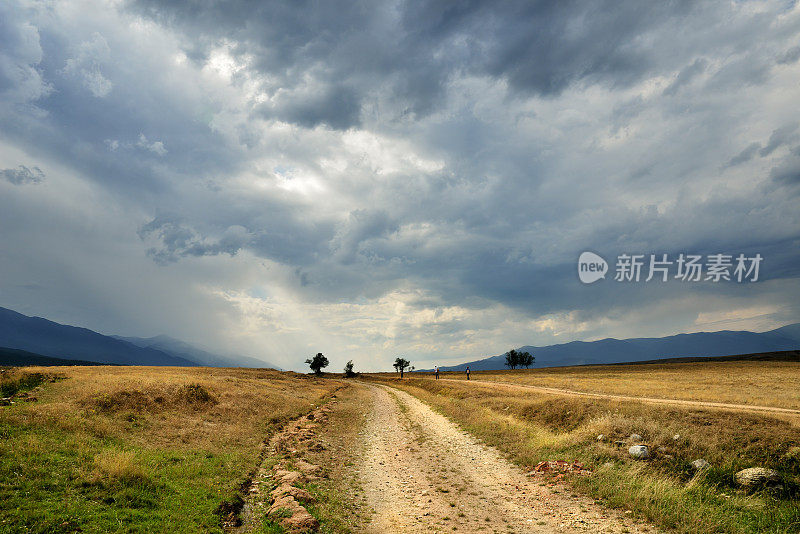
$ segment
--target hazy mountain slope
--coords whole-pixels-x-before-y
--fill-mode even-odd
[[[187,359],[174,356],[153,348],[145,348],[83,328],[65,325],[37,317],[30,317],[8,309],[0,308],[0,346],[23,350],[42,355],[59,358],[128,365],[181,366],[196,366],[197,364]]]
[[[800,322],[767,332],[759,333],[744,331],[728,331],[682,334],[660,338],[636,338],[621,340],[611,338],[590,342],[577,341],[568,343],[540,347],[532,346],[523,346],[518,349],[532,353],[536,359],[535,367],[545,367],[590,364],[629,362],[671,357],[703,357],[791,350],[800,348]],[[472,370],[492,370],[505,368],[505,359],[504,354],[440,369],[445,370],[462,371],[467,365]]]
[[[163,335],[149,338],[113,336],[141,347],[148,347],[163,351],[172,355],[190,360],[204,366],[268,368],[280,369],[279,367],[269,362],[254,358],[242,356],[224,356],[200,349],[188,343]]]
[[[0,366],[25,366],[29,365],[42,366],[86,365],[103,365],[99,363],[81,360],[71,360],[51,357],[16,349],[0,348]]]

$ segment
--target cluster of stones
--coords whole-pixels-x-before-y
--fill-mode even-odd
[[[781,478],[777,471],[770,469],[758,467],[739,470],[734,477],[737,484],[744,488],[753,489],[765,486],[772,487],[779,485]],[[627,440],[618,440],[614,443],[619,446],[625,446],[629,445],[628,452],[633,459],[644,460],[651,458],[651,450],[643,441],[642,436],[634,433],[629,436]],[[698,473],[711,467],[709,462],[701,457],[690,462],[693,470]],[[664,447],[659,447],[658,452],[665,457],[672,458]],[[606,441],[606,435],[601,434],[597,436],[597,441]],[[682,437],[678,434],[673,435],[673,441],[678,442]]]
[[[324,445],[315,439],[315,429],[326,422],[334,399],[306,416],[295,421],[274,438],[273,442],[275,453],[286,457],[274,466],[269,477],[276,486],[270,493],[271,502],[267,514],[269,518],[277,522],[289,532],[313,532],[319,528],[319,523],[308,511],[305,506],[314,502],[314,497],[306,490],[299,487],[319,478],[321,474],[320,467],[312,464],[303,458],[304,451],[324,451]]]

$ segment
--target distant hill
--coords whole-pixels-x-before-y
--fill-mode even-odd
[[[57,323],[38,317],[30,317],[8,309],[0,308],[0,347],[7,347],[26,351],[40,355],[71,360],[81,360],[100,363],[127,365],[172,366],[198,366],[195,362],[185,358],[175,356],[153,348],[143,347],[86,329]]]
[[[790,350],[788,351],[781,351],[734,355],[720,356],[696,357],[680,357],[630,362],[614,363],[605,365],[658,364],[687,363],[709,362],[763,361],[800,362],[800,350]]]
[[[534,346],[524,346],[517,349],[532,353],[536,359],[534,367],[552,367],[591,364],[602,364],[634,362],[667,358],[690,358],[760,353],[800,349],[800,322],[762,333],[738,331],[703,332],[677,335],[659,338],[636,338],[619,340],[611,338],[590,342],[575,341],[568,343],[538,347]],[[448,367],[439,367],[443,371],[463,371],[468,365],[472,371],[505,369],[505,356],[503,354]]]
[[[174,356],[190,360],[204,366],[225,367],[271,368],[281,370],[278,366],[264,360],[242,356],[223,356],[200,349],[190,344],[165,335],[147,338],[114,336],[113,337],[131,343],[140,347],[147,347],[163,351]]]
[[[25,366],[29,365],[42,366],[64,366],[87,365],[103,365],[97,362],[56,358],[36,354],[21,350],[4,348],[0,348],[0,366]]]

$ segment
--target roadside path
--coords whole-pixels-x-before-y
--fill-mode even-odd
[[[496,381],[480,380],[473,379],[469,380],[449,379],[443,378],[439,380],[463,383],[469,383],[480,385],[501,386],[516,389],[534,390],[540,392],[561,395],[641,402],[656,404],[661,404],[702,408],[711,408],[745,412],[766,413],[795,416],[800,417],[800,410],[794,409],[775,407],[755,405],[723,403],[706,401],[699,401],[649,397],[645,397],[587,392],[541,386]]]
[[[562,484],[546,484],[542,478],[528,476],[502,456],[497,450],[480,443],[449,420],[406,392],[383,386],[365,384],[371,394],[371,405],[361,437],[363,451],[358,473],[366,498],[366,504],[373,511],[371,520],[364,528],[364,532],[439,532],[450,531],[500,533],[523,532],[527,533],[624,532],[656,532],[654,527],[638,524],[623,514],[603,508],[586,497],[575,496]]]

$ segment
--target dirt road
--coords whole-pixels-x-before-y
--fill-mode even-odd
[[[361,436],[363,448],[358,474],[365,494],[366,505],[373,511],[371,519],[364,527],[365,532],[432,532],[441,531],[486,532],[655,532],[653,527],[636,524],[622,514],[604,509],[585,497],[574,496],[563,486],[547,486],[543,480],[527,476],[493,449],[478,442],[450,421],[407,393],[383,386],[365,385],[371,393],[371,404]]]
[[[506,387],[516,389],[523,389],[560,395],[574,396],[649,403],[700,408],[705,409],[710,408],[741,412],[762,413],[787,416],[791,419],[800,416],[800,410],[776,407],[753,405],[712,402],[649,397],[644,397],[586,392],[541,386],[494,381],[476,380],[468,380],[469,383],[479,385],[489,385],[495,387]],[[466,380],[448,379],[440,379],[447,381],[467,383]]]

